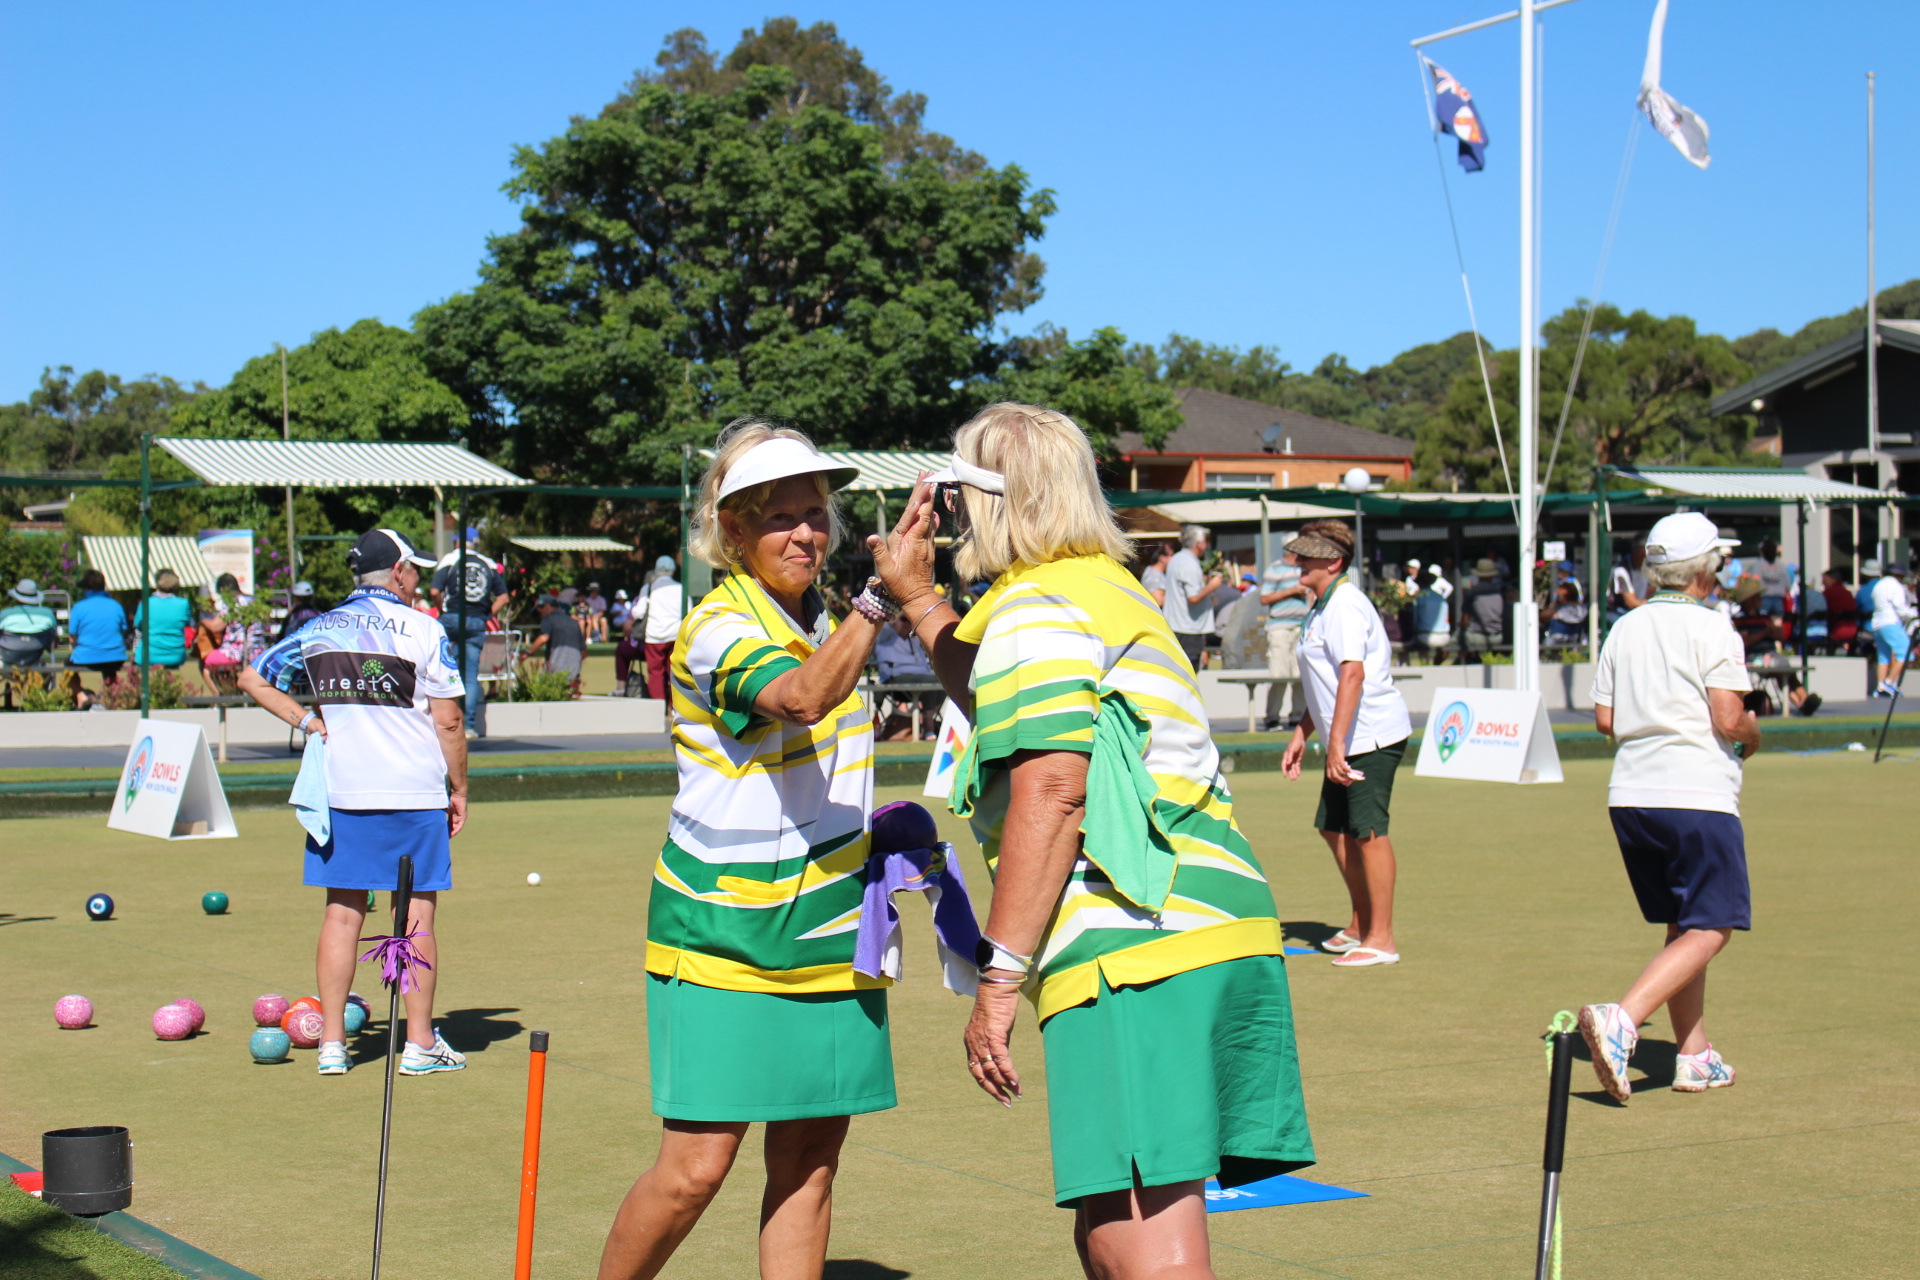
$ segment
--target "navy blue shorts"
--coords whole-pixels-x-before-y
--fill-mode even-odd
[[[1750,929],[1750,893],[1742,827],[1738,816],[1724,812],[1673,808],[1610,807],[1609,812],[1632,887],[1645,919],[1650,923],[1671,924],[1684,929]]]
[[[410,854],[413,859],[413,889],[421,892],[451,889],[449,820],[445,809],[407,810],[349,810],[332,808],[330,838],[325,847],[317,844],[310,833],[306,841],[304,884],[311,886],[356,890],[392,891],[396,884],[400,856]]]

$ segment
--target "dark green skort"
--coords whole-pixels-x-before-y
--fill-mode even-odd
[[[1043,1027],[1056,1203],[1072,1208],[1085,1195],[1219,1176],[1222,1186],[1237,1186],[1308,1166],[1315,1162],[1300,1083],[1287,982],[1281,957],[1268,955],[1228,960],[1140,986],[1112,988],[1103,979],[1097,1000],[1056,1013]]]
[[[858,1114],[896,1106],[885,989],[790,995],[716,989],[649,973],[647,1007],[653,1112],[666,1119],[717,1122],[757,1122]]]

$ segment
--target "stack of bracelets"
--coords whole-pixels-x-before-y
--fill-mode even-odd
[[[878,576],[872,576],[868,580],[862,593],[851,600],[853,607],[876,625],[882,625],[901,613],[901,605],[893,599]]]

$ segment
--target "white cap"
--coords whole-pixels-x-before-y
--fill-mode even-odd
[[[826,473],[830,489],[839,490],[859,476],[858,468],[835,463],[800,441],[787,437],[772,437],[750,448],[729,469],[721,484],[718,499],[722,501],[737,492],[755,485],[805,474]]]
[[[1646,562],[1650,564],[1667,564],[1688,560],[1713,550],[1728,551],[1738,547],[1737,540],[1722,537],[1718,528],[1710,518],[1700,512],[1681,512],[1664,517],[1656,523],[1647,535],[1645,544]]]

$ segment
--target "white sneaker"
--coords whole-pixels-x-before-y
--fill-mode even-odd
[[[1638,1031],[1619,1004],[1596,1004],[1582,1007],[1579,1016],[1579,1026],[1588,1045],[1597,1077],[1610,1096],[1623,1105],[1631,1100],[1631,1089],[1627,1076],[1629,1060],[1637,1043]]]
[[[1699,1055],[1677,1054],[1675,1075],[1672,1090],[1686,1092],[1701,1092],[1708,1089],[1731,1086],[1735,1081],[1735,1070],[1709,1045],[1706,1051]]]
[[[422,1049],[411,1041],[407,1042],[398,1070],[401,1075],[423,1075],[463,1069],[467,1064],[464,1056],[449,1045],[436,1029],[434,1045],[429,1049]]]
[[[343,1075],[348,1073],[352,1065],[346,1044],[341,1041],[323,1041],[318,1048],[317,1059],[317,1070],[320,1075]]]

